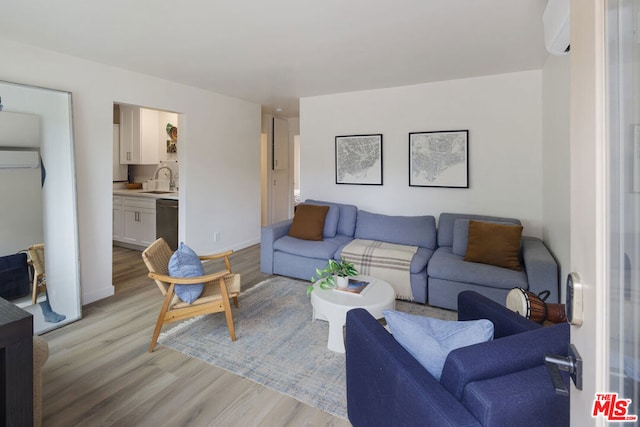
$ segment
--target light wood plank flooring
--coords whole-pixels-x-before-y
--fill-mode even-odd
[[[115,295],[84,307],[82,320],[44,335],[50,346],[50,357],[43,370],[43,426],[328,426],[349,426],[348,421],[333,416],[221,369],[159,345],[151,355],[147,351],[154,324],[161,304],[161,296],[155,284],[148,278],[139,252],[114,247],[114,275]],[[259,245],[235,253],[231,259],[233,270],[242,274],[244,290],[269,277],[259,272]],[[215,271],[218,266],[208,265],[204,270]]]

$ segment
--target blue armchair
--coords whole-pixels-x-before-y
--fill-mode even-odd
[[[543,328],[472,290],[459,293],[458,302],[458,320],[490,319],[494,324],[494,340],[457,349],[448,354],[439,382],[385,330],[365,309],[355,309],[348,312],[346,326],[346,360],[348,416],[353,426],[503,426],[507,425],[530,426],[563,426],[569,424],[569,397],[556,395],[544,362],[545,352],[566,356],[569,342],[569,324],[559,324]],[[568,385],[568,376],[563,378]]]

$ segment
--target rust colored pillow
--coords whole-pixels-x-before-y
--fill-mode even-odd
[[[486,222],[470,220],[469,225],[467,250],[464,259],[466,261],[488,264],[511,269],[517,271],[521,271],[521,267],[519,257],[521,238],[523,227],[518,225],[508,225]]]
[[[329,210],[329,206],[325,206],[301,204],[297,206],[293,220],[288,234],[289,236],[305,240],[313,240],[318,241],[323,240],[323,230],[326,216]]]

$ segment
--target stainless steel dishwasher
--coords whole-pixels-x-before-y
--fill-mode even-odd
[[[166,199],[160,198],[156,200],[156,238],[164,238],[172,250],[176,250],[178,246],[178,213],[179,207],[178,200]]]

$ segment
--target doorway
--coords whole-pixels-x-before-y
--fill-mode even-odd
[[[112,280],[115,293],[147,284],[146,280],[140,281],[138,277],[146,277],[146,268],[142,262],[140,253],[158,237],[168,237],[175,246],[178,239],[179,220],[177,215],[180,185],[179,148],[179,125],[180,115],[177,113],[116,102],[113,106],[113,142],[112,211],[113,223]],[[165,201],[175,208],[176,214],[170,230],[163,214]],[[159,217],[158,205],[161,205]]]
[[[299,146],[299,118],[286,118],[269,115],[264,115],[262,121],[261,150],[262,178],[262,211],[261,220],[262,226],[271,224],[291,218],[298,199],[299,189],[299,151],[294,147]]]

